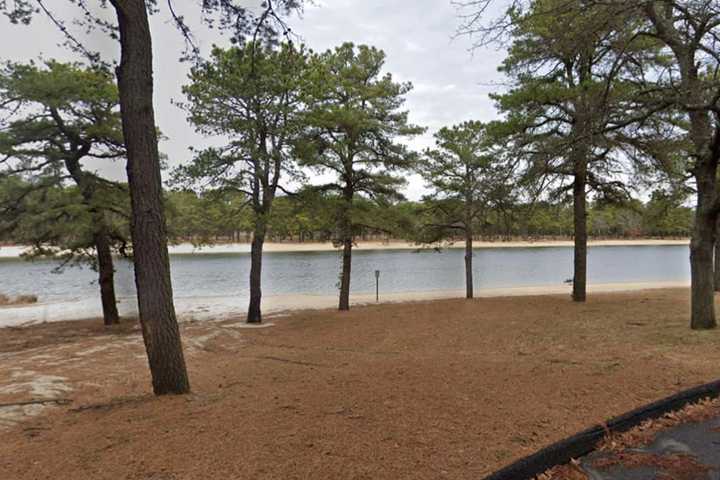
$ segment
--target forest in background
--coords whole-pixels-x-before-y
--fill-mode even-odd
[[[191,243],[198,245],[221,243],[248,243],[252,241],[253,215],[243,194],[222,192],[206,192],[201,194],[188,190],[173,190],[165,193],[169,240],[173,243]],[[588,230],[591,238],[607,239],[686,238],[692,234],[693,210],[681,200],[658,190],[645,202],[635,199],[619,203],[591,202],[588,217]],[[85,209],[78,208],[78,189],[72,186],[59,186],[52,190],[28,199],[29,209],[34,202],[43,215],[27,216],[12,230],[2,232],[0,240],[3,244],[36,245],[41,255],[43,244],[77,245],[88,243],[82,237],[92,231],[92,219]],[[477,223],[475,239],[485,241],[506,241],[512,239],[570,239],[573,234],[573,217],[572,204],[569,200],[562,202],[517,203],[489,210]],[[294,243],[313,242],[333,242],[337,226],[337,197],[307,188],[295,195],[276,198],[269,220],[267,237],[269,241]],[[381,204],[359,197],[353,202],[354,236],[355,240],[406,241],[413,243],[433,243],[433,238],[428,236],[427,226],[437,224],[439,219],[430,202],[405,200]],[[120,210],[113,214],[114,229],[120,238],[129,239],[128,212]],[[7,196],[8,182],[0,182],[0,197]],[[129,241],[125,240],[128,255],[131,249]],[[449,240],[461,240],[463,236],[459,234]]]
[[[692,232],[693,210],[666,196],[657,193],[649,201],[631,200],[620,204],[592,203],[589,209],[589,231],[591,237],[619,239],[646,238],[688,238]],[[170,192],[167,196],[169,231],[174,242],[188,241],[193,243],[250,242],[252,229],[252,217],[248,211],[238,207],[243,199],[221,198],[211,195],[198,196],[193,192]],[[502,241],[514,238],[532,239],[545,238],[571,239],[573,232],[572,204],[568,202],[554,204],[545,201],[534,203],[521,203],[509,205],[502,209],[491,209],[478,221],[475,230],[477,240]],[[438,218],[431,205],[423,201],[400,201],[383,205],[364,199],[359,199],[353,203],[355,223],[354,237],[358,240],[401,240],[418,243],[430,243],[433,239],[427,235],[427,226],[437,224]],[[297,197],[279,197],[270,216],[268,239],[277,242],[328,242],[333,240],[336,226],[334,215],[337,198],[309,192]],[[462,239],[458,233],[454,239]]]

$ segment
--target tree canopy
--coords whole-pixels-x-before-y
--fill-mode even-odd
[[[228,139],[227,144],[198,151],[193,162],[178,169],[174,175],[179,181],[245,195],[253,216],[253,229],[252,266],[250,275],[251,299],[247,322],[260,323],[262,249],[273,204],[281,183],[298,174],[293,149],[305,132],[301,119],[303,98],[307,84],[304,80],[307,58],[303,48],[296,49],[292,43],[283,43],[278,49],[252,41],[241,48],[214,49],[211,60],[193,68],[190,75],[190,83],[183,89],[189,101],[184,105],[189,114],[189,119],[199,132],[209,136],[222,136]]]
[[[331,173],[336,179],[321,186],[322,190],[335,192],[342,198],[337,215],[338,224],[336,241],[343,246],[343,268],[341,276],[340,310],[349,310],[350,267],[353,236],[353,201],[357,195],[363,195],[378,201],[385,201],[399,196],[398,188],[405,182],[397,173],[412,168],[416,155],[398,140],[422,133],[424,129],[409,123],[407,111],[401,110],[407,93],[412,89],[411,83],[396,83],[390,73],[382,73],[386,54],[373,47],[345,43],[337,48],[312,57],[309,62],[307,104],[304,120],[307,127],[307,139],[296,148],[301,165],[321,173]]]
[[[5,201],[16,208],[5,211],[5,225],[13,231],[12,235],[33,246],[35,255],[62,255],[67,263],[86,260],[99,271],[105,321],[109,324],[118,322],[113,282],[112,251],[127,255],[129,246],[127,219],[129,215],[127,191],[124,185],[110,181],[89,170],[86,162],[91,160],[110,161],[124,158],[125,150],[121,128],[117,89],[109,73],[101,68],[87,68],[74,64],[64,64],[50,61],[43,68],[33,64],[6,64],[0,73],[0,113],[4,117],[0,126],[0,177],[9,179],[13,187],[6,190],[10,195]],[[74,183],[75,189],[63,189],[67,182]]]

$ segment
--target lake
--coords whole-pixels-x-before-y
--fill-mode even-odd
[[[447,249],[440,251],[385,250],[369,251],[358,250],[353,253],[352,294],[370,293],[375,291],[375,270],[381,270],[380,289],[383,293],[419,292],[438,290],[460,290],[464,288],[463,249]],[[475,289],[479,289],[560,285],[572,276],[572,249],[568,247],[498,248],[476,249],[474,260]],[[596,246],[589,249],[589,283],[658,282],[686,282],[690,279],[688,246],[683,245],[663,246]],[[242,304],[248,297],[249,254],[222,254],[171,255],[171,262],[174,293],[177,298],[209,297],[234,297]],[[69,302],[99,295],[95,272],[87,268],[67,268],[62,274],[52,273],[58,262],[46,260],[30,262],[18,259],[0,259],[0,292],[7,295],[36,294],[42,303]],[[339,252],[308,252],[274,253],[264,255],[263,290],[265,295],[309,294],[331,295],[336,293],[341,260]],[[131,263],[121,260],[117,262],[116,289],[119,297],[133,297],[134,289]]]

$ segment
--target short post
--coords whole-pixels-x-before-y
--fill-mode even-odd
[[[376,286],[376,302],[379,302],[379,284],[380,270],[375,270]]]

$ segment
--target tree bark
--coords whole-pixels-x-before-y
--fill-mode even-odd
[[[347,311],[351,308],[349,300],[350,292],[351,269],[352,263],[352,246],[353,242],[352,233],[351,209],[354,193],[351,189],[346,188],[343,193],[343,205],[341,213],[341,237],[343,249],[342,260],[342,268],[340,282],[339,311]]]
[[[716,328],[717,324],[714,303],[715,279],[713,257],[718,216],[716,205],[718,201],[717,171],[718,167],[717,130],[714,135],[708,111],[690,111],[690,137],[697,153],[697,162],[693,170],[697,192],[696,198],[695,223],[690,248],[691,278],[691,328],[696,330]],[[689,79],[686,83],[687,97],[699,103],[701,88],[697,81],[698,75],[697,67],[689,61],[685,61],[683,66],[684,78]]]
[[[114,268],[112,254],[110,246],[110,241],[103,225],[94,235],[94,240],[96,251],[98,272],[104,323],[107,327],[119,323],[119,316],[114,286]]]
[[[574,265],[573,288],[572,297],[575,302],[586,302],[587,274],[587,203],[586,186],[587,166],[584,159],[577,159],[575,167],[575,175],[573,187],[574,231]]]
[[[695,223],[690,248],[691,278],[691,329],[711,329],[717,326],[714,304],[714,293],[715,289],[713,256],[715,245],[715,232],[717,221],[717,215],[713,213],[712,207],[716,196],[716,188],[715,169],[703,162],[696,168],[696,180],[698,188]]]
[[[351,260],[352,252],[352,238],[346,237],[343,241],[342,270],[341,275],[340,297],[339,300],[339,310],[344,311],[348,311],[350,308],[349,300],[351,267],[352,259]]]
[[[151,373],[153,389],[156,395],[189,393],[190,387],[173,301],[165,220],[162,199],[161,172],[153,104],[152,41],[145,0],[110,0],[117,13],[121,48],[121,61],[117,71],[123,130],[128,159],[127,170],[132,209],[131,230],[133,243],[135,275],[140,321]]]
[[[720,292],[720,220],[716,222],[715,236],[714,255],[714,287],[716,292]]]
[[[265,239],[265,230],[264,226],[256,226],[255,232],[251,246],[250,292],[250,298],[247,319],[247,323],[252,324],[258,324],[262,323],[261,306],[262,293],[261,288],[261,279],[262,263],[263,247]]]
[[[574,180],[573,185],[574,248],[574,263],[572,299],[576,302],[585,302],[587,294],[587,240],[588,236],[587,217],[587,193],[588,171],[593,145],[593,114],[592,97],[585,87],[585,83],[592,78],[592,53],[585,51],[580,57],[578,68],[579,83],[582,90],[581,96],[575,103],[575,121],[572,134],[573,142],[571,156]]]
[[[691,309],[691,329],[711,329],[717,327],[714,305],[714,293],[715,289],[712,258],[713,254],[714,235],[713,228],[706,219],[702,219],[700,215],[696,215],[696,225],[690,247],[691,277],[692,302]]]
[[[465,265],[466,287],[466,299],[474,299],[473,276],[473,238],[472,233],[469,227],[466,227],[465,254]]]
[[[708,112],[698,111],[690,111],[690,137],[695,147],[697,162],[693,171],[697,190],[697,199],[695,221],[690,247],[691,279],[691,329],[715,329],[717,325],[714,303],[714,293],[715,289],[713,256],[718,215],[716,204],[718,200],[717,188],[718,150],[716,146],[718,131],[713,136],[713,130]],[[697,67],[689,61],[683,69],[685,78],[690,79],[686,86],[689,98],[698,101],[701,97],[698,93],[702,91],[697,81],[698,76]]]

